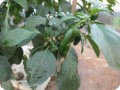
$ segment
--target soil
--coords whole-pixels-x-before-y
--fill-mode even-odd
[[[92,48],[93,47],[89,47],[89,49],[86,45],[84,48],[84,51],[81,55],[81,50],[80,45],[78,45],[74,47],[76,49],[78,56],[79,60],[78,69],[79,75],[81,79],[81,81],[80,88],[77,90],[115,90],[120,84],[120,70],[116,70],[110,67],[107,63],[103,55],[101,54],[99,58],[97,58]],[[51,86],[53,87],[49,87],[45,90],[57,90],[56,85]]]

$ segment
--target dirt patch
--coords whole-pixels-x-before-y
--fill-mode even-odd
[[[79,46],[76,46],[75,48],[78,54],[79,58],[79,63],[78,68],[79,74],[81,78],[81,84],[79,90],[115,90],[120,84],[120,69],[119,71],[117,70],[112,69],[107,63],[103,55],[101,53],[101,55],[98,59],[93,51],[91,46],[90,48],[84,47],[84,51],[83,54],[80,53],[81,51]]]
[[[79,61],[78,69],[79,75],[81,79],[81,82],[79,90],[115,90],[120,84],[120,70],[115,70],[110,67],[109,66],[106,61],[103,55],[101,53],[101,55],[98,59],[96,56],[92,48],[92,47],[87,48],[85,45],[84,50],[84,51],[81,55],[81,52],[80,45],[78,45],[74,47],[76,50],[78,55]],[[47,90],[57,90],[56,87],[56,85],[55,85],[52,87],[47,88]]]

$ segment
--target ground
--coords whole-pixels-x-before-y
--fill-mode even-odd
[[[79,75],[81,79],[81,82],[79,90],[115,90],[120,84],[120,70],[115,70],[110,67],[107,63],[103,55],[101,53],[101,55],[98,59],[96,56],[93,50],[92,51],[92,47],[89,47],[89,48],[85,46],[84,49],[84,51],[82,55],[81,52],[80,45],[78,45],[74,47],[76,49],[78,56],[79,60],[78,69]],[[45,90],[57,90],[56,87],[56,85],[52,86],[54,87],[49,87]]]

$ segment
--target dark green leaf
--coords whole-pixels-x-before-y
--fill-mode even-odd
[[[21,6],[22,6],[27,12],[28,8],[27,0],[12,0],[17,3]]]
[[[48,14],[49,10],[49,8],[42,5],[38,5],[36,8],[36,13],[41,16],[44,17]]]
[[[71,12],[71,6],[70,2],[67,2],[66,0],[62,0],[60,1],[60,5],[59,10],[62,12],[66,12],[64,13],[68,12]]]
[[[38,35],[32,39],[33,46],[35,47],[35,48],[40,46],[44,46],[45,41],[46,42],[43,36],[39,35]]]
[[[91,30],[92,38],[97,44],[100,48],[106,59],[109,65],[113,67],[113,68],[120,69],[120,54],[119,56],[120,48],[120,34],[116,32],[116,31],[109,27],[101,24],[94,24],[92,25],[91,26]]]
[[[118,1],[116,0],[107,0],[108,3],[112,5],[116,5],[114,4]]]
[[[21,28],[16,28],[16,29],[9,31],[4,39],[4,41],[3,45],[8,46],[14,46],[21,43],[23,41],[28,39],[32,39],[34,37],[38,34],[39,34],[39,30],[38,32],[35,28],[34,31],[28,30]]]
[[[9,22],[8,18],[9,20],[9,14],[10,4],[9,2],[8,6],[5,19],[3,23],[3,26],[1,31],[2,33],[3,38],[10,29]]]
[[[33,58],[29,58],[31,59],[27,61],[27,63],[26,67],[28,71],[29,75],[28,73],[28,82],[31,87],[36,86],[42,84],[45,80],[49,79],[47,78],[49,77],[55,73],[56,69],[56,59],[54,55],[53,56],[53,52],[52,54],[47,48],[46,50],[37,52],[31,57]]]
[[[98,46],[91,37],[92,36],[86,35],[86,37],[92,46],[94,50],[96,55],[97,55],[98,58],[100,54],[99,46],[98,48]]]
[[[68,30],[68,26],[66,25],[64,24],[66,23],[62,23],[62,25],[58,26],[57,27],[55,31],[54,29],[55,33],[55,36],[58,36],[63,34]]]
[[[0,47],[2,43],[2,33],[0,31]]]
[[[30,36],[30,38],[23,40],[20,44],[16,45],[19,47],[20,45],[20,47],[25,45],[29,43],[32,38]],[[25,28],[25,29],[31,32],[33,32],[38,33],[38,29],[30,27],[29,27]],[[39,32],[39,35],[42,36],[42,33]],[[33,38],[34,38],[34,37],[33,36]]]
[[[0,82],[9,80],[9,79],[13,78],[13,75],[11,67],[7,59],[8,58],[6,58],[2,56],[0,56]]]
[[[57,22],[59,23],[56,23],[56,26],[60,26],[58,25],[65,21],[73,19],[75,19],[75,17],[73,15],[69,14],[64,16]]]
[[[20,47],[23,46],[29,43],[32,38],[31,37],[29,38],[24,40],[16,46]]]
[[[52,7],[53,1],[54,0],[44,0],[49,7]]]
[[[80,85],[80,80],[77,69],[78,59],[76,55],[76,53],[74,49],[72,48],[71,48],[67,57],[65,57],[65,60],[62,64],[61,70],[58,74],[57,82],[58,86],[58,90],[78,90],[78,89]]]
[[[1,51],[0,49],[2,56],[3,56],[9,59],[10,58],[12,57],[14,53],[16,48],[14,47],[8,47],[5,46],[1,47]]]
[[[110,12],[105,8],[93,8],[91,11],[90,16],[91,16],[102,11],[106,11]]]
[[[55,15],[56,13],[55,9],[51,7],[49,10],[49,14],[51,15]]]
[[[88,33],[89,33],[90,35],[91,31],[90,25],[87,25],[86,28]]]
[[[40,25],[36,27],[39,31],[39,32],[43,34],[44,37],[45,29],[45,25]]]
[[[84,46],[85,40],[83,36],[81,36],[81,52],[82,54],[84,50]]]
[[[64,0],[58,0],[59,4],[60,3],[63,1],[66,1]]]
[[[46,18],[44,18],[40,16],[32,16],[28,18],[27,17],[26,23],[26,27],[36,27],[37,25],[41,25],[42,23],[42,25],[46,24]]]
[[[7,82],[2,82],[1,85],[2,88],[6,90],[14,90],[14,88],[11,81],[5,81]]]
[[[27,75],[28,74],[29,74],[26,66],[27,64],[28,58],[25,54],[23,57],[23,61],[24,69]]]
[[[56,25],[60,20],[58,18],[52,17],[49,21],[49,25],[53,26],[57,26]]]
[[[46,36],[51,37],[53,37],[55,33],[52,29],[52,27],[45,27],[45,32]]]
[[[22,60],[23,56],[23,51],[21,47],[20,47],[16,49],[14,55],[8,60],[10,64],[20,64]]]

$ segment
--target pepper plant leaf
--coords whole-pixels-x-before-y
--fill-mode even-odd
[[[8,60],[10,64],[20,64],[22,60],[23,56],[23,51],[21,47],[20,47],[16,49],[12,57]]]
[[[91,11],[90,16],[94,15],[95,14],[103,11],[110,12],[107,8],[93,8]]]
[[[94,50],[97,57],[99,57],[100,53],[99,47],[98,46],[91,37],[92,36],[86,35],[86,37],[92,46]]]
[[[27,11],[28,9],[28,5],[27,0],[12,0],[17,3],[21,6]]]
[[[75,19],[75,18],[72,14],[68,14],[64,16],[58,21],[59,22],[55,25],[58,26],[60,26],[58,25],[65,21],[73,19]]]
[[[14,88],[11,81],[10,80],[8,81],[2,82],[1,85],[3,89],[8,90],[14,90]]]
[[[36,12],[38,16],[39,15],[43,17],[47,16],[45,15],[48,14],[49,10],[49,7],[44,6],[40,4],[40,6],[39,4],[36,8]]]
[[[46,23],[46,18],[40,17],[42,16],[36,15],[38,16],[32,16],[28,18],[27,17],[26,23],[26,27],[36,27],[38,25],[45,25]]]
[[[9,12],[10,6],[11,4],[9,2],[6,14],[5,19],[3,23],[3,25],[1,29],[1,36],[2,34],[3,38],[10,29],[9,22]]]
[[[120,69],[120,54],[119,56],[120,50],[120,34],[113,29],[109,27],[102,24],[95,24],[91,25],[91,32],[92,38],[97,44],[101,50],[101,51],[104,55],[109,65],[116,69]]]
[[[26,68],[28,73],[28,77],[26,78],[28,78],[28,82],[31,87],[36,86],[41,84],[48,79],[48,77],[52,76],[51,75],[55,74],[56,68],[56,59],[53,53],[51,52],[47,49],[43,51],[39,51],[34,54],[27,62],[26,64]]]
[[[12,57],[15,52],[16,48],[17,47],[10,47],[2,46],[0,47],[0,51],[2,55],[2,56],[6,57],[8,59]]]
[[[6,57],[0,56],[0,82],[10,80],[12,77],[13,79],[13,75],[11,67]]]
[[[58,74],[57,81],[58,86],[58,90],[78,90],[80,84],[80,80],[77,69],[78,61],[77,55],[74,49],[72,47],[69,52],[67,57],[65,57],[65,59],[63,63],[62,62],[61,70]]]
[[[5,38],[4,39],[3,45],[8,46],[14,46],[23,42],[24,40],[31,39],[37,35],[38,33],[39,35],[39,31],[36,30],[38,29],[31,30],[33,31],[21,28],[17,28],[13,30],[12,30],[7,33]]]
[[[62,1],[59,0],[60,4],[59,6],[61,7],[59,7],[61,12],[66,12],[64,13],[68,12],[71,12],[71,6],[70,2],[68,2],[65,0],[60,0]]]

